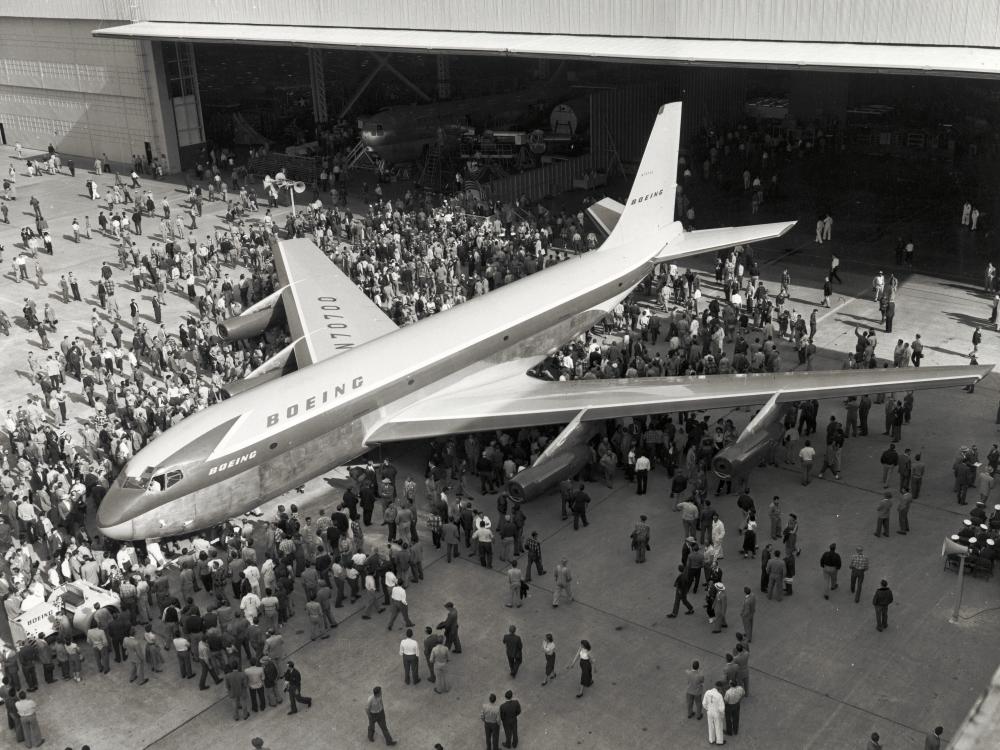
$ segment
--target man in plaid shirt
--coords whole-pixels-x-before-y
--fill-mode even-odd
[[[536,566],[540,576],[545,574],[542,564],[542,557],[541,544],[538,538],[538,532],[534,530],[524,544],[528,557],[528,562],[526,568],[526,581],[531,581],[532,569],[532,565]]]
[[[113,314],[116,319],[120,319],[120,314],[117,301],[115,297],[115,284],[111,278],[106,278],[102,283],[107,296],[106,306],[109,313]]]
[[[851,573],[850,584],[851,592],[855,594],[855,603],[860,602],[861,589],[865,574],[865,572],[869,567],[869,560],[863,553],[863,547],[857,545],[856,553],[851,559],[849,568]]]
[[[435,548],[440,549],[442,536],[442,521],[440,515],[433,511],[427,518],[427,525],[431,532],[433,541]]]

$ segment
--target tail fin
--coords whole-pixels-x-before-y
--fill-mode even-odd
[[[661,106],[654,124],[634,182],[623,212],[608,240],[616,245],[659,234],[673,223],[676,191],[676,181],[682,106],[679,101]]]

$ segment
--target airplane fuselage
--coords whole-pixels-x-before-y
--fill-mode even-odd
[[[370,447],[365,439],[379,424],[428,395],[481,371],[518,367],[551,352],[596,323],[646,275],[656,248],[640,252],[625,247],[607,248],[561,264],[379,338],[347,350],[331,358],[248,391],[188,417],[135,455],[115,482],[99,514],[99,524],[106,535],[123,539],[151,538],[184,534],[234,517],[364,453]],[[156,492],[144,488],[150,476],[168,477]],[[330,304],[328,299],[301,300],[301,304]]]

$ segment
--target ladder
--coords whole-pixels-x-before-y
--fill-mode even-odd
[[[423,165],[416,183],[423,187],[439,191],[442,187],[442,164],[441,145],[438,143],[434,143],[429,148]]]
[[[369,171],[378,172],[382,166],[382,160],[372,151],[365,145],[363,141],[359,140],[355,146],[349,152],[344,165],[346,170],[356,169]]]

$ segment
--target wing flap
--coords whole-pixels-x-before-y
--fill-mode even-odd
[[[396,326],[374,302],[338,268],[310,239],[294,239],[276,243],[274,254],[276,268],[282,288],[282,298],[291,337],[295,344],[296,363],[300,369],[396,330]]]
[[[774,397],[777,404],[806,399],[842,398],[850,395],[970,385],[992,371],[992,365],[837,371],[798,372],[630,379],[582,380],[558,382],[543,381],[523,375],[465,388],[458,386],[442,390],[381,423],[368,435],[368,442],[396,441],[450,434],[567,423],[579,414],[583,422],[674,411],[725,408],[763,403]]]

